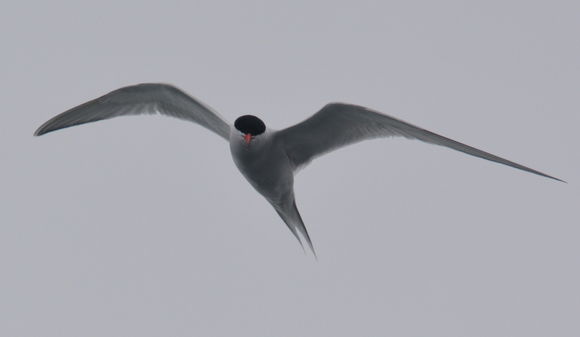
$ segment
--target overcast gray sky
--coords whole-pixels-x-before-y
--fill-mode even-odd
[[[578,154],[580,114],[580,7],[576,1],[284,1],[163,1],[46,2],[4,1],[0,7],[2,113],[0,123],[0,335],[36,337],[120,336],[458,336],[580,336],[580,214],[580,158]],[[157,81],[173,83],[221,112],[230,121],[245,113],[257,114],[272,128],[284,128],[304,119],[332,100],[364,105],[569,181],[563,184],[435,146],[401,139],[379,140],[352,146],[318,159],[296,176],[297,202],[318,252],[319,262],[305,254],[269,204],[249,186],[232,163],[227,142],[194,124],[163,117],[128,117],[72,128],[37,138],[31,134],[44,121],[62,111],[124,85]]]

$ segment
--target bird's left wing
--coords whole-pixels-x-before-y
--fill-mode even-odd
[[[486,152],[453,140],[370,109],[360,106],[341,103],[332,103],[327,105],[311,117],[300,123],[278,132],[276,136],[285,148],[288,156],[296,169],[308,164],[314,158],[338,148],[364,140],[383,137],[396,136],[419,140],[429,143],[443,146],[475,156],[549,178],[562,181],[557,178]]]
[[[62,113],[49,120],[37,129],[34,135],[38,136],[52,131],[77,125],[127,115],[150,114],[158,113],[197,123],[216,133],[227,140],[229,139],[230,126],[220,115],[209,107],[175,87],[167,84],[145,83],[121,88],[100,97],[80,105]]]

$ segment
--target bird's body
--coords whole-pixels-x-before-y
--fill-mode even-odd
[[[248,143],[244,139],[237,130],[231,132],[229,141],[232,158],[238,169],[246,179],[274,208],[300,243],[305,239],[314,253],[314,250],[306,228],[298,212],[295,201],[293,188],[294,178],[293,166],[287,155],[282,143],[276,140],[276,131],[268,130]]]
[[[229,141],[232,158],[234,162],[240,171],[252,186],[270,202],[276,202],[280,198],[282,193],[286,191],[292,186],[293,178],[291,167],[287,157],[283,151],[279,143],[273,141],[273,132],[268,131],[251,141],[251,143],[246,143],[238,131],[234,129],[231,133]]]
[[[274,208],[300,243],[305,239],[314,254],[314,249],[305,226],[297,209],[293,187],[295,173],[315,158],[328,152],[363,140],[382,137],[399,136],[444,146],[475,156],[556,180],[562,180],[458,142],[364,107],[342,103],[331,103],[303,122],[279,131],[269,128],[257,117],[250,115],[240,116],[232,126],[209,107],[173,86],[162,84],[147,83],[122,88],[71,109],[49,120],[36,131],[35,136],[63,128],[124,115],[144,114],[157,112],[197,123],[207,128],[228,141],[234,163],[248,181]]]

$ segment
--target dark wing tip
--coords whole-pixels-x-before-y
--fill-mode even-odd
[[[552,176],[548,177],[550,178],[563,183],[568,184],[568,182],[564,180],[554,177],[550,177]]]
[[[35,131],[33,135],[36,136],[34,137],[40,136],[48,132],[44,126],[43,124],[42,126],[41,126]]]
[[[568,182],[553,176],[551,176],[542,172],[525,167],[524,171],[528,171],[528,172],[536,174],[540,176],[567,184]]]
[[[40,136],[45,134],[56,130],[56,128],[54,128],[51,122],[54,120],[52,119],[50,119],[50,120],[41,125],[34,133],[33,135],[36,136]]]
[[[568,182],[564,180],[551,176],[542,174],[542,176],[543,176],[550,179],[560,182],[568,184]]]

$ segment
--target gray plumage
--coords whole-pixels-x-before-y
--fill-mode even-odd
[[[560,181],[562,180],[538,171],[475,148],[386,115],[361,106],[341,103],[332,103],[327,105],[311,117],[300,123],[279,132],[278,136],[284,144],[289,157],[297,167],[302,167],[315,158],[326,153],[344,146],[368,139],[397,136],[419,140],[429,143],[447,147],[477,157],[499,163],[542,176]]]
[[[229,141],[232,157],[237,167],[248,181],[273,207],[300,243],[305,240],[314,254],[314,247],[296,205],[293,187],[294,174],[315,158],[333,150],[364,140],[383,137],[398,136],[443,146],[474,156],[509,166],[558,181],[562,180],[530,168],[453,140],[386,115],[361,106],[341,103],[331,103],[303,122],[279,131],[268,128],[256,116],[241,116],[232,127],[221,116],[206,105],[173,86],[165,84],[140,84],[122,88],[66,111],[49,120],[35,131],[36,136],[67,127],[127,115],[150,114],[158,113],[197,123],[207,128]]]
[[[219,114],[203,103],[191,97],[176,87],[165,84],[158,84],[146,83],[121,88],[66,111],[49,120],[36,130],[35,135],[39,136],[60,129],[82,124],[121,116],[157,113],[197,123],[209,129],[227,140],[230,132],[230,126]]]

